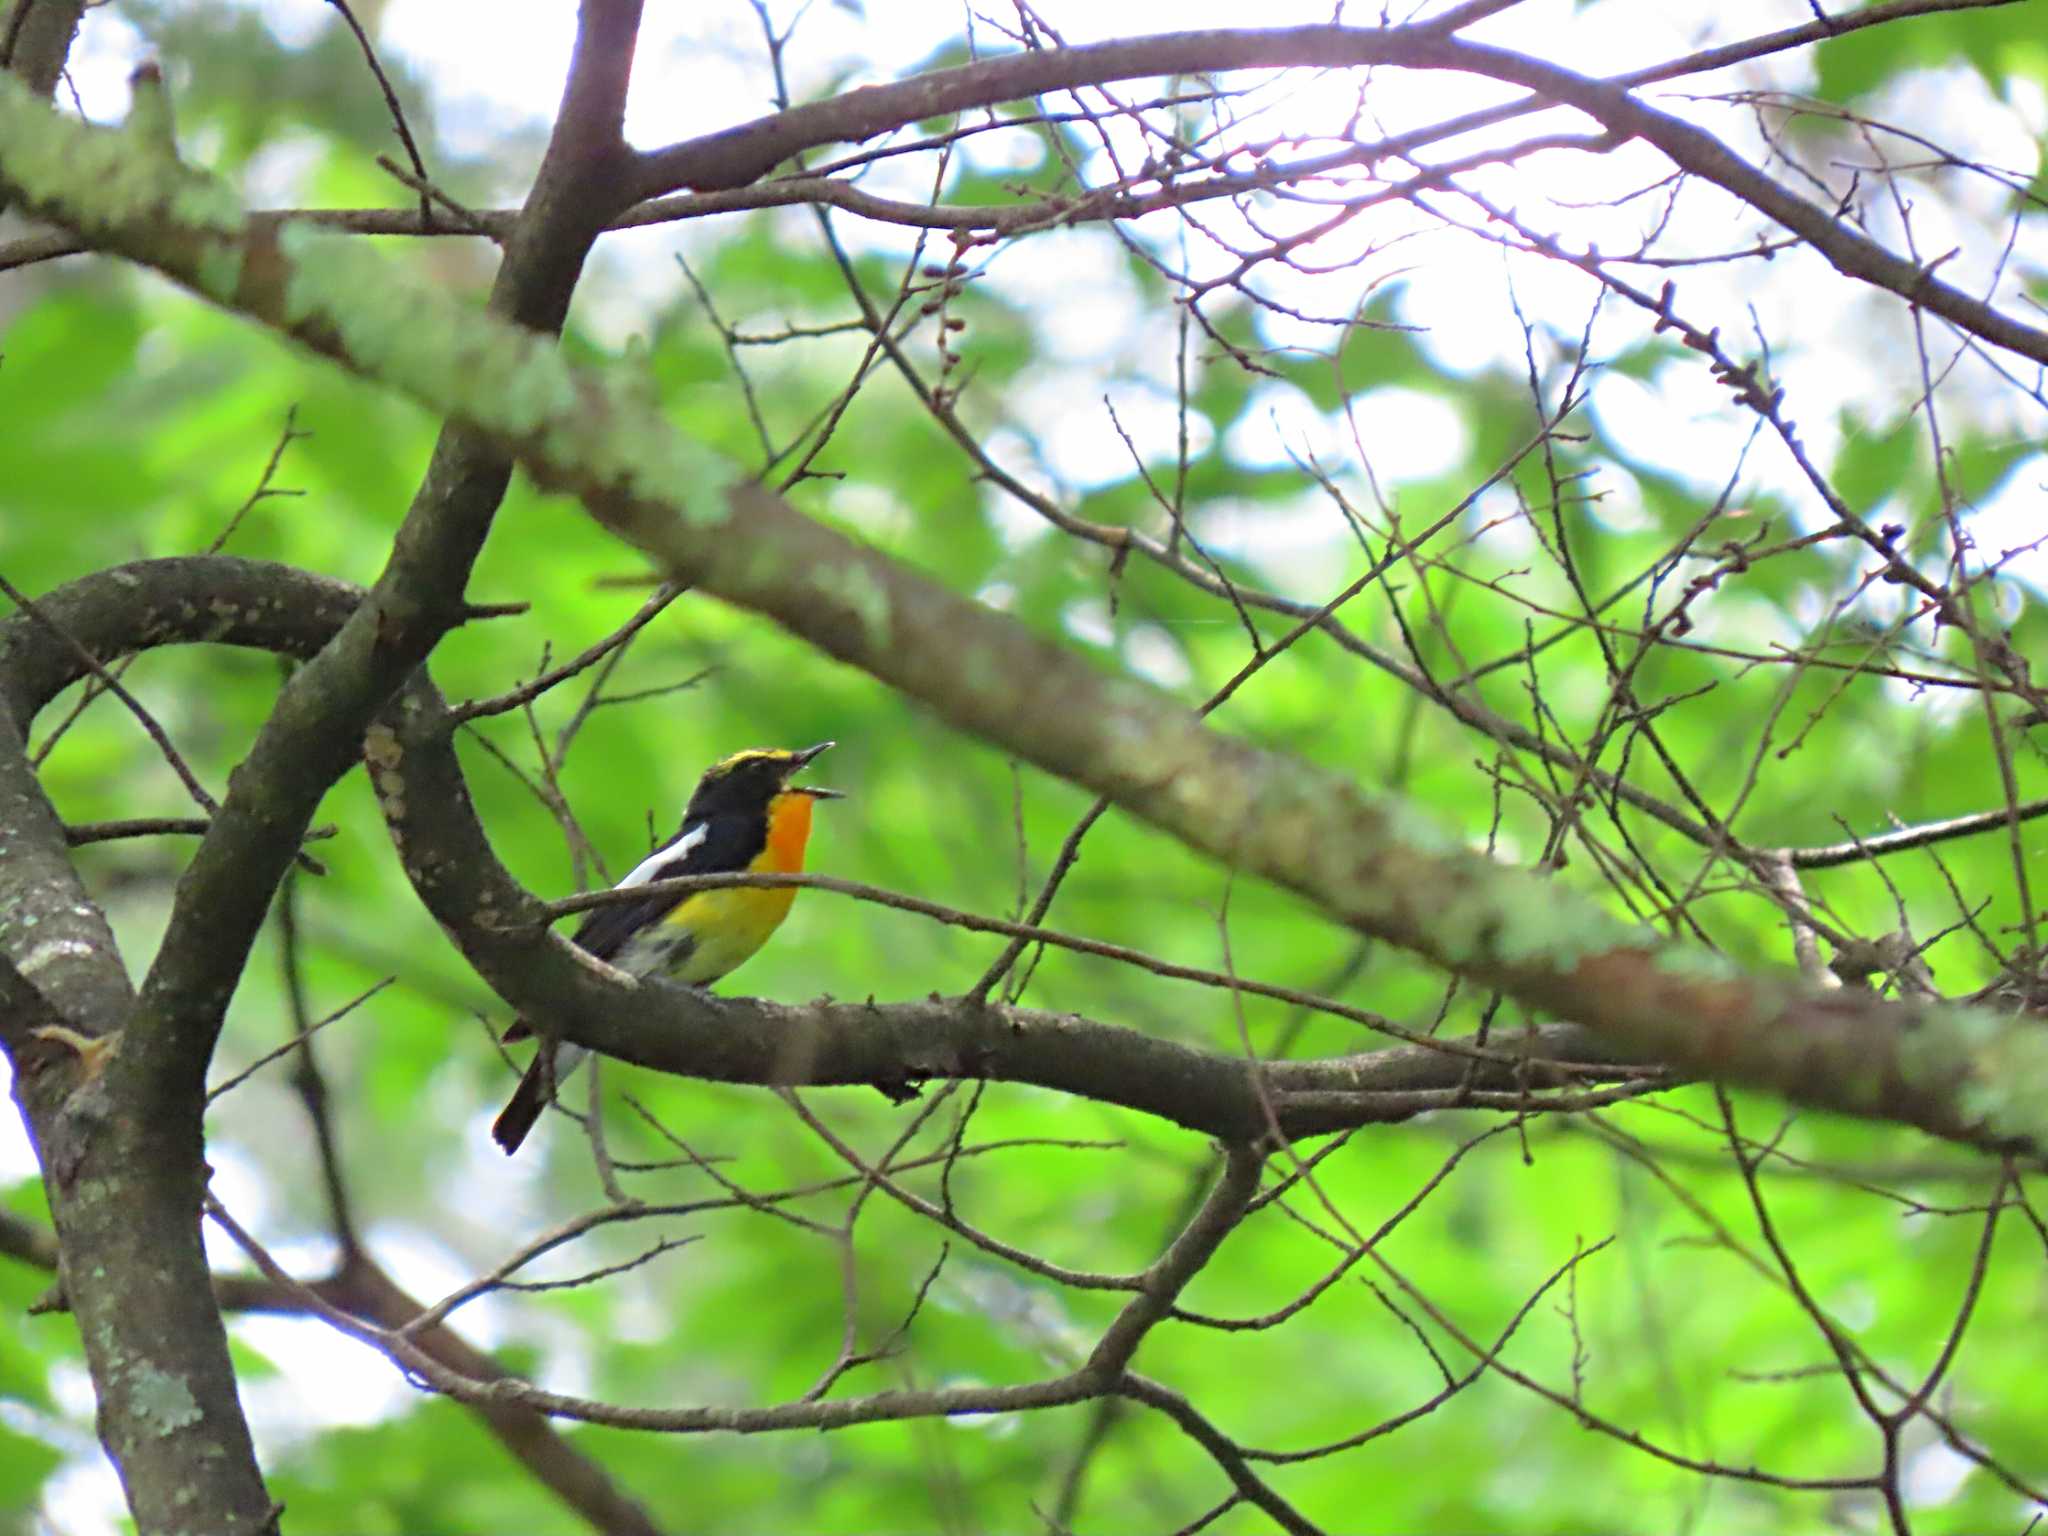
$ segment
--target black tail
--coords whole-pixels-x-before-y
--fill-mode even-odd
[[[552,1073],[548,1070],[551,1052],[544,1045],[527,1070],[514,1094],[494,1123],[492,1130],[493,1137],[507,1155],[515,1153],[537,1121],[547,1101]]]

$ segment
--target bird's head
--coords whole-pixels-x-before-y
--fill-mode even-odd
[[[827,741],[803,750],[753,749],[737,753],[711,766],[700,780],[687,809],[686,822],[722,814],[747,814],[765,811],[780,794],[798,794],[814,799],[844,798],[840,792],[822,787],[791,784],[790,779],[835,743]]]

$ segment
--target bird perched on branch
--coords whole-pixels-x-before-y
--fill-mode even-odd
[[[797,773],[834,744],[828,741],[800,751],[765,749],[742,751],[709,767],[694,791],[677,834],[632,870],[614,889],[624,891],[667,878],[718,873],[793,873],[801,871],[816,800],[842,797],[838,791],[789,782]],[[718,980],[752,956],[784,920],[796,895],[794,888],[741,887],[624,901],[591,909],[571,938],[574,944],[635,977],[657,975],[699,986]],[[493,1127],[493,1137],[508,1155],[520,1146],[558,1084],[588,1053],[574,1044],[544,1045]],[[509,1041],[535,1033],[525,1021],[516,1021],[504,1038]]]

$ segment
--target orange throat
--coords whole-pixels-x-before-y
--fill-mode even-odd
[[[802,871],[807,843],[811,828],[814,799],[808,794],[796,791],[787,791],[775,796],[769,805],[767,838],[763,852],[754,867],[764,872],[796,873]]]

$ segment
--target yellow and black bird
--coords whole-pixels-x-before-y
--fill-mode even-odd
[[[794,873],[802,870],[816,800],[842,797],[836,790],[790,784],[793,776],[834,744],[828,741],[800,751],[758,749],[738,753],[709,767],[694,791],[677,834],[618,882],[619,891],[686,875],[741,872]],[[658,975],[702,987],[726,975],[754,954],[784,920],[796,895],[794,888],[741,887],[622,902],[592,909],[572,936],[572,943],[635,977]],[[554,1090],[588,1052],[565,1042],[554,1049],[552,1062],[545,1044],[492,1128],[495,1141],[509,1154],[518,1149]],[[534,1033],[524,1021],[517,1021],[504,1037],[510,1041]]]

